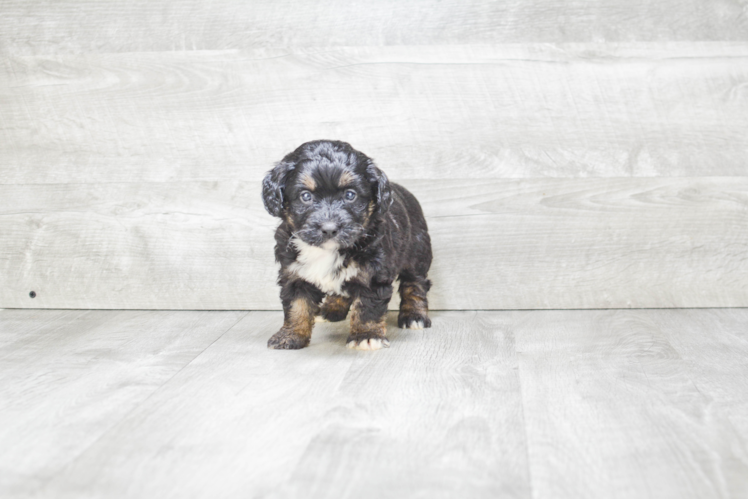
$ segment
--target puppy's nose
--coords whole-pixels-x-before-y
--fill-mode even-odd
[[[332,237],[336,235],[338,231],[338,226],[335,222],[329,221],[323,223],[320,227],[321,232],[327,237]]]

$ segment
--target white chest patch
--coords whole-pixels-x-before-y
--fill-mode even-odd
[[[347,267],[343,267],[344,258],[338,251],[337,245],[327,242],[321,247],[312,246],[294,237],[292,242],[299,252],[296,261],[289,266],[289,270],[307,281],[316,285],[325,293],[343,295],[342,286],[345,282],[358,274],[359,269],[355,262],[351,262]]]

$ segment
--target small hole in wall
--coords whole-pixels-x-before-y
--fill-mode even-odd
[[[29,294],[29,295],[32,299],[36,297],[36,293],[35,291],[31,291]]]

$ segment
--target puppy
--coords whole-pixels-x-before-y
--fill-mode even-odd
[[[430,327],[427,297],[431,284],[427,277],[432,259],[431,243],[423,213],[417,199],[402,186],[392,183],[370,158],[344,142],[319,140],[305,143],[289,154],[266,175],[263,182],[263,202],[268,212],[282,221],[275,233],[275,259],[281,265],[278,281],[284,314],[283,327],[268,340],[268,347],[276,349],[301,349],[309,344],[316,315],[329,321],[342,321],[351,312],[351,329],[346,344],[349,348],[374,350],[389,346],[385,323],[387,308],[393,292],[393,281],[399,277],[400,309],[397,323],[400,328],[422,329]]]

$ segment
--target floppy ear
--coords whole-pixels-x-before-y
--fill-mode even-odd
[[[289,162],[282,161],[275,166],[272,170],[268,172],[263,181],[263,190],[262,192],[265,209],[273,216],[280,217],[283,209],[285,181],[287,176],[294,168],[294,164]]]
[[[376,209],[379,214],[383,214],[387,212],[392,203],[391,192],[389,181],[385,173],[378,168],[371,160],[368,160],[366,169],[366,173],[369,181],[371,182],[375,193],[377,205]]]

